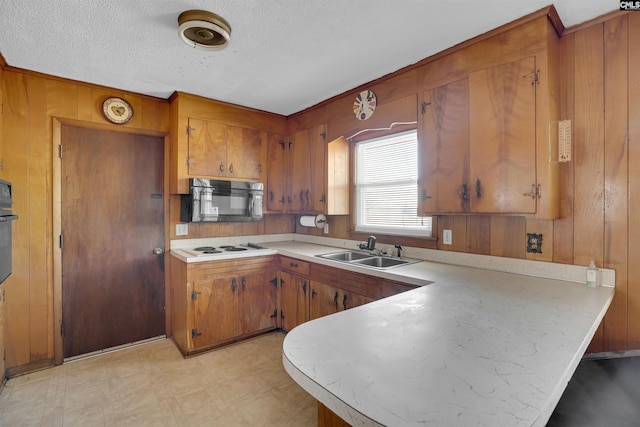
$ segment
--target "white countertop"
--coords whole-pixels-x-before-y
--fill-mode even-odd
[[[610,304],[614,294],[615,271],[600,269],[601,280],[610,286],[588,288],[583,282],[585,267],[410,248],[405,252],[418,258],[434,260],[383,270],[378,270],[316,257],[320,254],[354,248],[354,242],[294,235],[292,241],[272,242],[269,236],[251,236],[269,250],[225,254],[224,258],[273,254],[286,255],[309,261],[423,286],[413,290],[302,324],[287,334],[283,348],[283,365],[292,378],[319,401],[354,426],[369,425],[409,426],[419,425],[448,426],[542,426],[546,424]],[[221,257],[187,257],[179,250],[192,242],[172,242],[172,255],[189,262],[207,261]],[[197,244],[219,242],[210,239]]]
[[[430,285],[305,323],[290,331],[284,341],[283,363],[292,378],[313,396],[352,425],[381,425],[398,426],[431,425],[542,426],[547,422],[613,298],[614,287],[587,288],[585,284],[429,262],[424,262],[379,272],[397,280],[404,277]],[[285,255],[289,254],[336,266],[335,262],[314,257],[327,249],[307,243],[288,242],[265,245]]]

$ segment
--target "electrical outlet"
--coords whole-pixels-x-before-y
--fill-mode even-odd
[[[188,224],[176,224],[176,236],[183,236],[188,235]]]
[[[329,232],[329,224],[327,223],[325,223],[324,228],[323,230],[324,234],[328,234]]]
[[[452,230],[448,230],[447,229],[443,230],[443,244],[447,245],[451,245],[452,243]]]

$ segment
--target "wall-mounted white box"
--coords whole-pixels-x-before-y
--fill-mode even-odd
[[[188,235],[188,224],[176,224],[176,236],[183,236]]]
[[[451,245],[452,243],[452,230],[448,230],[447,229],[443,230],[443,244],[447,245]]]

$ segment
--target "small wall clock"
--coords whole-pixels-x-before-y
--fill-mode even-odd
[[[371,117],[375,110],[377,102],[376,96],[371,90],[366,90],[359,93],[356,97],[353,106],[353,111],[355,115],[358,120],[365,120]]]
[[[118,97],[109,97],[103,103],[103,114],[107,120],[115,124],[127,124],[133,117],[133,109],[127,101]]]

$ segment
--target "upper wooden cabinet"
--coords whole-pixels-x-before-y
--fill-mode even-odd
[[[260,180],[262,164],[261,159],[261,147],[263,139],[266,139],[266,133],[258,130],[226,125],[218,122],[190,118],[187,130],[188,157],[187,162],[188,176],[202,177],[235,178],[256,181]]]
[[[284,134],[286,130],[286,117],[237,106],[182,93],[176,93],[170,98],[171,106],[170,190],[172,194],[185,194],[189,192],[188,179],[192,177],[266,182],[267,145],[270,134]]]
[[[557,36],[547,18],[543,17],[452,53],[422,67],[419,75],[422,91],[419,119],[420,197],[422,214],[482,213],[519,214],[541,219],[559,218],[559,193],[557,147],[549,132],[552,123],[558,120],[557,91]]]
[[[348,199],[349,153],[348,141],[340,139],[326,143],[325,125],[318,125],[307,129],[298,131],[286,138],[276,135],[269,135],[267,146],[267,187],[266,192],[267,212],[306,213],[324,213],[330,215],[348,214]]]

